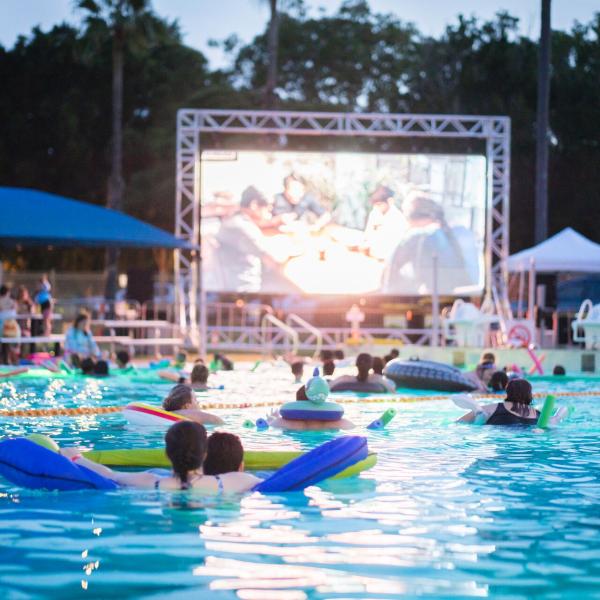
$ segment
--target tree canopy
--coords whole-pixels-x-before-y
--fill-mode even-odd
[[[519,34],[517,19],[502,12],[489,22],[460,16],[438,38],[428,37],[393,15],[373,12],[365,0],[346,1],[334,15],[307,16],[301,2],[292,2],[279,16],[277,94],[279,108],[346,111],[412,112],[509,115],[512,119],[511,250],[519,250],[533,242],[533,211],[537,42]],[[111,77],[111,33],[87,21],[78,28],[63,23],[46,32],[36,28],[9,49],[0,47],[0,77],[4,84],[0,100],[0,184],[31,187],[105,204],[110,163]],[[154,42],[126,48],[124,82],[124,208],[129,213],[171,230],[174,210],[175,116],[180,107],[261,108],[268,70],[268,26],[247,45],[233,37],[221,43],[231,57],[231,68],[211,71],[204,55],[184,44],[177,24],[150,13]],[[571,31],[554,31],[552,41],[550,186],[550,234],[569,224],[593,239],[600,240],[600,179],[597,173],[600,150],[600,13],[589,23],[575,25]],[[102,264],[92,252],[84,258],[65,251],[56,266],[86,268]]]

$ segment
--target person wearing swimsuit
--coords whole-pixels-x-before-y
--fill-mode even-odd
[[[508,382],[506,389],[506,398],[504,402],[491,404],[483,406],[481,413],[469,412],[458,420],[458,422],[465,423],[471,423],[480,417],[482,413],[485,418],[485,424],[490,425],[536,425],[540,415],[539,411],[531,406],[533,398],[531,384],[527,381],[523,379],[517,379]]]
[[[123,486],[137,488],[151,488],[164,491],[189,490],[206,494],[241,493],[249,491],[263,480],[252,475],[240,471],[214,475],[205,474],[203,468],[208,448],[208,440],[206,429],[201,424],[190,421],[180,421],[170,427],[165,436],[166,454],[172,466],[172,474],[168,476],[161,476],[151,471],[137,472],[120,472],[98,464],[81,456],[77,448],[61,448],[61,454],[101,475],[110,479]]]

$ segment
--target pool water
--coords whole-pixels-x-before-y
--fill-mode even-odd
[[[330,482],[297,493],[204,499],[193,494],[141,491],[48,493],[20,490],[0,480],[0,589],[8,599],[55,597],[222,598],[295,600],[300,599],[432,597],[557,598],[600,598],[600,391],[598,396],[559,398],[558,403],[576,406],[574,414],[556,430],[540,434],[528,429],[458,425],[453,422],[462,413],[448,400],[396,404],[398,415],[383,432],[363,429],[389,405],[384,403],[348,404],[346,412],[380,457],[376,467],[355,478]],[[89,379],[17,379],[0,383],[0,409],[118,405],[133,401],[159,402],[170,386]],[[0,438],[37,432],[51,435],[63,446],[75,444],[99,448],[159,446],[163,433],[131,430],[119,413],[95,416],[0,419]],[[294,394],[288,370],[263,367],[255,373],[235,371],[217,376],[226,389],[210,393],[205,399],[242,402],[250,399],[285,399]],[[248,449],[309,449],[335,435],[330,433],[253,432],[242,427],[243,420],[264,415],[265,408],[228,411],[225,429],[241,434]],[[574,380],[561,383],[536,381],[535,391],[594,390],[594,383]]]

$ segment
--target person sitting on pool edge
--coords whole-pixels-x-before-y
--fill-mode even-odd
[[[114,470],[82,457],[78,448],[62,448],[60,453],[77,464],[85,467],[123,486],[137,488],[151,488],[168,491],[179,490],[191,490],[207,494],[240,493],[249,491],[263,480],[248,473],[238,471],[215,475],[205,474],[203,470],[204,463],[207,457],[208,443],[206,430],[201,424],[189,421],[180,421],[169,428],[165,436],[165,451],[172,467],[172,474],[168,476],[161,476],[151,471],[135,472],[123,472]]]
[[[357,382],[367,382],[380,384],[389,392],[395,392],[395,384],[382,375],[378,375],[370,372],[373,366],[373,357],[367,353],[360,353],[356,359],[357,375],[344,375],[337,378],[331,382],[330,387],[333,391],[336,386],[342,386],[346,384],[351,384]]]
[[[102,357],[100,350],[94,339],[90,329],[90,316],[86,313],[81,313],[76,316],[72,327],[66,333],[64,346],[65,358],[70,365],[79,368],[80,362],[86,358],[98,359]]]
[[[485,405],[481,407],[481,412],[485,419],[485,424],[490,425],[536,425],[540,415],[539,411],[530,406],[533,400],[531,383],[523,379],[510,380],[506,388],[506,399],[502,402]],[[458,420],[459,423],[473,423],[481,414],[471,411]]]
[[[242,443],[239,437],[231,433],[218,431],[211,434],[208,439],[207,453],[203,468],[204,475],[219,475],[232,472],[244,472],[244,452]]]
[[[189,385],[185,384],[179,384],[172,388],[169,394],[163,401],[162,406],[163,410],[175,413],[202,424],[214,424],[218,425],[223,424],[223,420],[217,416],[200,410],[193,388]]]

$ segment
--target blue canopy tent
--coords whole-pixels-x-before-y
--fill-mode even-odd
[[[5,187],[0,187],[0,246],[28,245],[81,246],[91,247],[170,248],[194,248],[191,244],[147,223],[117,211],[32,189]]]

